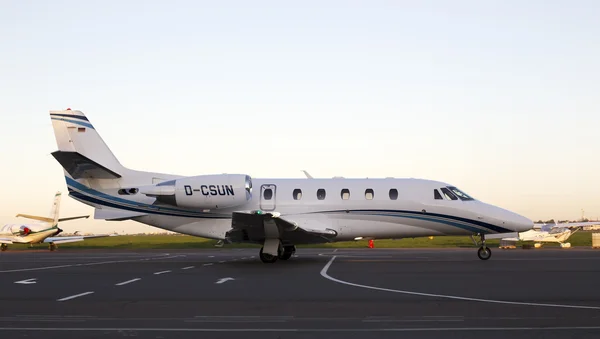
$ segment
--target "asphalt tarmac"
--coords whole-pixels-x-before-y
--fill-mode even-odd
[[[501,250],[494,248],[492,258],[487,261],[478,260],[475,249],[299,249],[296,256],[287,261],[265,264],[260,261],[256,249],[234,249],[226,248],[195,250],[76,250],[60,249],[53,253],[45,249],[0,252],[0,338],[113,338],[117,337],[156,338],[399,338],[549,338],[600,338],[600,250],[574,248],[564,249]]]

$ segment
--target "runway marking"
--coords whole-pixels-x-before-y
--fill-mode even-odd
[[[209,266],[214,264],[212,263],[205,263],[207,264],[203,264],[203,266]]]
[[[62,302],[60,301],[65,301],[69,300],[83,296],[88,295],[94,293],[93,291],[88,291],[90,292],[79,293],[81,294],[74,295],[59,299],[56,301]]]
[[[252,259],[253,259],[256,257],[254,256],[249,257]]]
[[[214,258],[214,256],[212,254],[211,256],[207,256],[210,258]]]
[[[182,268],[182,270],[186,270],[194,268],[196,266],[190,266]]]
[[[14,282],[16,284],[33,284],[38,283],[34,280],[36,280],[36,278],[32,278],[28,279]]]
[[[234,280],[234,278],[228,277],[227,278],[223,278],[218,280],[216,283],[217,284],[221,284],[225,282],[230,280]]]
[[[155,272],[154,275],[158,275],[171,272],[170,270],[166,270],[166,271]]]
[[[225,263],[225,261],[221,261],[218,263]]]
[[[564,330],[568,331],[579,330],[600,330],[600,326],[574,326],[572,327],[451,327],[437,328],[433,327],[419,328],[317,328],[235,328],[114,328],[110,327],[106,328],[64,327],[65,328],[55,327],[0,327],[0,331],[31,331],[54,332],[63,332],[67,331],[71,332],[78,331],[82,332],[91,331],[110,331],[114,332],[129,331],[162,332],[459,332],[466,331],[470,332],[477,331],[553,331]]]
[[[133,279],[119,283],[115,284],[116,286],[120,286],[128,284],[136,281],[141,280],[141,278],[137,278]]]
[[[0,271],[0,273],[22,272],[29,271],[42,270],[62,268],[72,267],[89,266],[107,264],[119,263],[141,261],[159,259],[168,259],[180,257],[183,255],[170,256],[166,255],[168,256],[163,256],[147,258],[143,259],[136,259],[113,261],[109,261],[88,263],[72,264],[52,266],[32,268],[17,269],[7,270]]]
[[[325,278],[335,282],[351,286],[375,290],[412,295],[417,295],[421,296],[443,298],[459,300],[483,302],[486,303],[491,303],[515,305],[531,306],[550,307],[584,309],[589,309],[600,310],[600,307],[594,306],[563,305],[559,304],[527,303],[529,302],[515,302],[498,300],[474,298],[457,296],[436,294],[418,292],[392,289],[358,284],[334,278],[328,275],[327,272],[337,256],[333,256],[323,268],[320,273]]]

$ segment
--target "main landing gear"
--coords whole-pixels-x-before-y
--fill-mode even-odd
[[[49,245],[49,250],[51,251],[55,251],[57,248],[58,247],[57,244],[51,243]]]
[[[0,251],[4,252],[5,251],[8,249],[8,245],[4,243],[0,244]]]
[[[482,260],[487,260],[491,257],[492,253],[490,248],[486,246],[485,239],[485,235],[483,234],[479,234],[480,239],[481,239],[479,244],[474,238],[471,234],[471,239],[472,239],[476,246],[480,246],[477,253],[478,257]]]
[[[265,253],[263,253],[263,248],[260,249],[259,256],[262,262],[265,263],[273,263],[277,261],[279,259],[283,260],[287,260],[291,258],[291,256],[295,253],[296,249],[297,248],[293,245],[287,245],[283,246],[280,246],[278,250],[278,255],[273,255]]]

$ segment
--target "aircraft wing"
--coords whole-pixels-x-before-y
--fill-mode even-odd
[[[547,224],[535,224],[534,227],[539,227],[543,229],[546,228],[575,228],[591,226],[600,226],[600,221],[596,221],[594,222],[575,222],[569,223]]]
[[[13,243],[12,239],[8,238],[0,238],[0,244],[13,244]]]
[[[104,234],[100,235],[78,236],[65,236],[49,237],[47,238],[42,242],[47,243],[52,243],[57,244],[74,242],[83,241],[86,239],[97,238],[103,237],[116,236],[116,234]]]
[[[260,243],[266,238],[278,238],[284,241],[292,243],[320,243],[329,242],[337,236],[337,232],[331,229],[327,228],[328,223],[326,219],[319,221],[314,220],[306,221],[298,215],[294,220],[280,217],[280,213],[276,212],[257,212],[234,212],[232,215],[232,228],[227,234],[227,240],[231,242],[252,241]]]

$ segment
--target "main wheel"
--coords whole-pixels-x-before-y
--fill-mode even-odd
[[[483,247],[483,246],[478,249],[478,257],[482,260],[488,260],[491,256],[491,249],[487,247]]]
[[[284,260],[288,260],[295,252],[295,246],[291,245],[292,246],[284,246],[283,248],[283,252],[279,257],[279,259]]]
[[[6,244],[1,244],[0,246],[0,250],[2,251],[6,251],[8,247],[8,245]]]
[[[275,255],[275,256],[269,254],[263,253],[263,248],[261,248],[259,254],[259,256],[262,262],[265,263],[273,263],[277,261],[278,257],[278,256]]]

